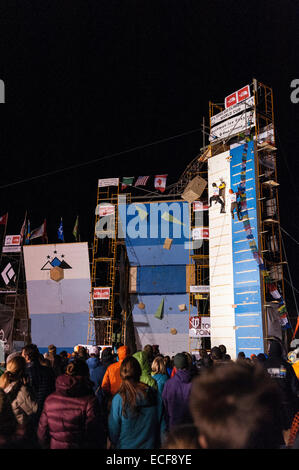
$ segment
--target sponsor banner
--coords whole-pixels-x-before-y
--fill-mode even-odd
[[[12,245],[17,246],[15,245],[20,245],[21,241],[21,236],[19,235],[7,235],[5,238],[5,246]]]
[[[225,108],[229,108],[229,107],[234,105],[250,97],[250,89],[249,85],[247,85],[237,91],[229,95],[225,98]]]
[[[245,100],[240,103],[238,103],[211,117],[211,127],[229,118],[242,112],[246,109],[250,108],[254,106],[254,98],[253,96]]]
[[[115,206],[113,205],[104,205],[106,206],[99,205],[99,215],[100,217],[105,216],[114,215],[115,211]]]
[[[196,316],[194,317],[190,317],[189,320],[189,337],[194,337],[198,338],[205,337],[209,337],[211,336],[211,332],[210,317],[200,317]]]
[[[21,246],[4,246],[2,250],[3,253],[12,253],[21,252]]]
[[[205,205],[203,202],[199,201],[194,201],[193,204],[193,211],[195,212],[200,211],[204,211],[209,209],[209,205],[206,203]]]
[[[250,97],[250,89],[249,85],[246,85],[246,86],[242,88],[237,91],[237,101],[240,102],[244,100],[245,100]]]
[[[93,289],[93,299],[96,300],[109,300],[110,296],[110,287],[99,287]]]
[[[197,227],[192,230],[192,239],[194,240],[209,239],[209,228],[207,227]]]
[[[203,285],[201,286],[194,285],[190,285],[190,292],[197,293],[209,293],[210,291],[210,286]]]
[[[251,127],[255,126],[255,114],[254,110],[250,110],[252,111],[245,112],[232,118],[225,121],[213,127],[210,134],[209,141],[216,141],[220,139],[223,139],[229,136],[243,131]]]
[[[104,179],[99,179],[98,182],[98,187],[116,186],[118,186],[119,182],[119,178],[108,178]]]
[[[80,243],[67,243],[49,244],[25,246],[23,248],[25,265],[26,279],[27,281],[50,281],[50,270],[57,266],[64,270],[64,281],[68,279],[90,279],[90,271],[89,262],[88,245],[85,241]]]

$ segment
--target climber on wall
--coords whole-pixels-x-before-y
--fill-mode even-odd
[[[231,189],[229,189],[229,193],[231,202],[231,211],[232,219],[234,219],[234,210],[238,211],[237,212],[237,215],[239,220],[242,220],[242,218],[240,210],[240,203],[238,200],[239,192],[235,192]]]
[[[210,203],[209,207],[211,207],[214,200],[217,204],[217,202],[221,204],[221,208],[220,213],[225,213],[225,205],[223,201],[220,197],[219,193],[220,191],[216,183],[212,183],[212,186],[213,194],[210,198]]]

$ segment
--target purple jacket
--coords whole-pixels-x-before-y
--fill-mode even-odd
[[[189,370],[180,369],[174,376],[165,383],[162,395],[162,397],[166,413],[167,430],[176,425],[191,422],[191,417],[189,409],[189,400],[191,389],[191,375]]]
[[[56,380],[56,391],[48,396],[45,401],[43,411],[39,422],[38,433],[38,440],[42,446],[50,447],[50,449],[71,449],[94,448],[103,448],[105,444],[105,438],[102,415],[98,401],[93,392],[92,387],[83,377],[72,377],[65,375],[60,375]]]

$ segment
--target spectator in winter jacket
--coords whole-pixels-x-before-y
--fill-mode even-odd
[[[99,352],[98,347],[95,346],[91,347],[89,352],[90,356],[88,360],[87,358],[86,364],[88,365],[90,378],[94,385],[92,390],[96,391],[100,384],[101,370],[101,364],[99,358]]]
[[[138,351],[132,356],[138,361],[141,368],[141,372],[140,381],[141,382],[157,390],[157,383],[153,378],[151,375],[151,368],[149,362],[147,353],[144,351]]]
[[[15,356],[7,362],[7,368],[5,373],[0,378],[0,386],[8,396],[12,405],[12,409],[19,425],[23,427],[25,432],[29,435],[33,431],[31,427],[33,422],[32,418],[38,412],[38,405],[29,386],[25,382],[26,360],[21,356]]]
[[[64,350],[60,352],[59,355],[61,357],[61,361],[62,373],[64,373],[66,372],[66,368],[69,362],[69,359],[67,351]]]
[[[113,445],[117,449],[151,449],[156,448],[159,444],[159,425],[156,404],[156,393],[152,388],[140,382],[141,369],[139,364],[135,357],[129,356],[122,361],[120,370],[120,374],[122,382],[118,392],[113,398],[108,422],[109,426],[109,437]]]
[[[191,417],[189,411],[189,399],[191,388],[191,375],[188,362],[186,355],[182,353],[178,353],[174,358],[174,365],[177,371],[174,376],[165,383],[162,395],[164,405],[166,413],[166,422],[167,430],[169,430],[176,425],[183,424],[187,424],[191,422]]]
[[[280,394],[278,389],[259,364],[253,365],[244,361],[239,363],[229,363],[224,367],[213,367],[193,380],[190,401],[190,408],[194,423],[197,428],[200,447],[210,449],[278,449],[282,441],[282,434],[279,419]]]
[[[162,398],[162,394],[165,384],[169,379],[169,378],[166,372],[166,367],[164,362],[164,358],[158,355],[154,360],[151,367],[152,371],[152,376],[157,383],[158,390],[157,397],[157,405],[158,415],[160,427],[161,441],[163,440],[163,436],[166,430],[165,412]]]
[[[106,439],[103,423],[103,418],[100,406],[92,388],[92,384],[89,378],[89,372],[88,367],[85,362],[79,359],[76,359],[67,366],[66,374],[57,377],[56,382],[56,391],[47,397],[40,419],[38,429],[38,439],[42,447],[53,449],[71,449],[104,448]]]
[[[115,359],[111,347],[106,347],[102,352],[101,357],[101,361],[99,375],[99,384],[102,385],[103,378],[107,369],[111,364],[115,363]]]
[[[294,416],[297,410],[297,406],[299,385],[298,380],[292,367],[283,357],[283,352],[281,344],[275,340],[270,341],[268,359],[263,364],[265,369],[278,386],[282,394],[282,406],[280,406],[281,417],[283,425],[284,431],[290,430]]]
[[[102,389],[106,396],[112,398],[118,391],[121,384],[120,369],[123,360],[128,356],[129,352],[129,348],[126,346],[122,346],[118,348],[117,353],[118,357],[118,361],[110,365],[107,369],[103,378],[102,385]]]
[[[47,396],[55,390],[55,375],[51,367],[42,366],[39,361],[39,351],[36,345],[30,344],[25,346],[22,350],[22,355],[25,359],[26,363],[26,370],[25,375],[36,399],[38,405],[38,409],[37,413],[35,417],[37,425],[43,406],[44,402]]]
[[[50,362],[51,366],[53,369],[56,378],[59,374],[60,375],[63,373],[62,362],[60,355],[57,355],[56,352],[56,346],[52,344],[48,346],[48,350],[49,354],[48,359]]]
[[[0,449],[14,449],[19,447],[24,448],[24,441],[25,437],[23,428],[19,426],[15,415],[12,409],[11,403],[9,398],[2,388],[0,388]]]

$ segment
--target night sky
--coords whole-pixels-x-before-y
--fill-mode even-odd
[[[1,215],[9,211],[8,233],[19,233],[27,209],[32,228],[38,227],[46,217],[49,242],[57,242],[57,229],[62,215],[66,242],[73,242],[72,231],[77,213],[80,218],[81,240],[92,241],[98,178],[146,175],[169,173],[169,183],[176,181],[190,161],[198,154],[202,145],[201,125],[203,116],[208,120],[208,101],[223,102],[225,96],[256,79],[272,87],[274,94],[276,132],[278,148],[278,176],[280,184],[280,202],[281,226],[299,241],[299,193],[298,189],[299,155],[298,132],[299,104],[290,103],[291,81],[298,77],[299,9],[297,0],[236,1],[146,0],[2,0],[0,4],[0,79],[4,80],[6,88],[6,104],[0,109],[2,122],[0,136],[1,164],[0,181]],[[6,186],[28,178],[100,158],[190,131],[195,129],[200,131],[167,142],[24,183]],[[299,290],[298,244],[285,237],[294,284]],[[153,190],[153,177],[147,189]]]

